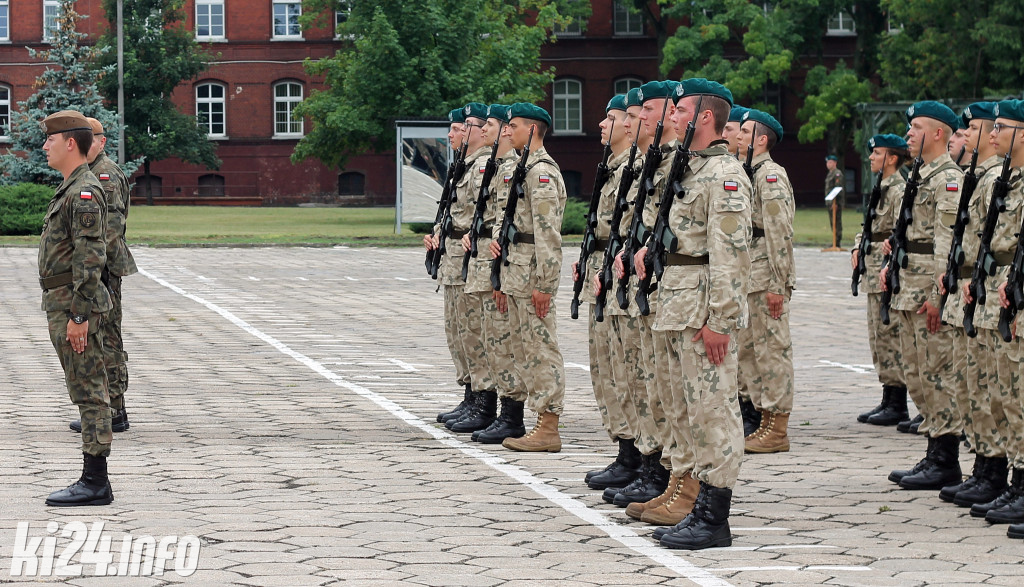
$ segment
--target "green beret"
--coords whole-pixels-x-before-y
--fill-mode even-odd
[[[975,102],[965,108],[961,116],[961,121],[964,128],[968,127],[970,121],[976,119],[995,120],[996,116],[994,111],[996,104],[995,102]]]
[[[1024,122],[1024,101],[1013,99],[999,101],[994,107],[994,113],[996,117],[1009,119],[1019,122]]]
[[[488,106],[478,102],[471,102],[464,106],[463,111],[466,118],[474,117],[483,120],[487,119],[487,114]]]
[[[508,114],[509,121],[513,118],[520,117],[540,121],[549,126],[551,125],[551,118],[549,113],[544,109],[533,104],[520,102],[510,106]]]
[[[39,124],[47,136],[57,133],[84,130],[92,131],[92,127],[88,120],[84,115],[77,111],[71,110],[64,110],[48,116]]]
[[[463,108],[457,108],[452,110],[448,114],[448,118],[449,122],[456,123],[465,123],[465,116]]]
[[[749,109],[745,107],[733,105],[728,121],[729,122],[740,122],[743,120],[743,116]]]
[[[924,117],[936,120],[955,130],[959,128],[959,119],[949,107],[936,101],[920,101],[909,107],[906,114],[908,123],[919,117]]]
[[[640,98],[640,92],[639,88],[633,88],[627,92],[626,97],[626,104],[627,108],[635,106],[642,106],[642,101]]]
[[[638,93],[638,97],[641,103],[654,99],[663,98],[669,98],[673,97],[679,84],[674,81],[653,81],[642,85],[639,89]]]
[[[685,96],[698,95],[709,95],[718,97],[727,101],[731,107],[734,103],[733,96],[730,90],[720,83],[703,78],[689,78],[681,82],[677,88],[675,100],[677,103],[680,98]]]
[[[618,110],[625,111],[627,108],[626,94],[619,94],[611,98],[606,108],[606,114],[612,110]]]
[[[872,137],[868,142],[869,151],[875,148],[885,148],[907,150],[908,146],[904,138],[891,133],[889,134],[879,134]]]
[[[508,122],[508,116],[507,116],[509,107],[507,105],[497,104],[492,104],[488,106],[487,111],[486,118],[493,118],[503,122]]]
[[[829,155],[824,159],[827,161],[831,160],[834,161],[838,161],[838,160],[837,156],[833,155]]]
[[[754,109],[749,109],[743,114],[742,121],[744,122],[751,120],[766,126],[775,134],[776,144],[781,142],[783,135],[783,128],[779,122],[771,115],[762,111]]]

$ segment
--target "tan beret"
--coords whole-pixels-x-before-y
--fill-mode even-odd
[[[91,126],[94,135],[104,135],[104,130],[102,124],[98,120],[94,118],[88,117],[87,120]]]
[[[43,130],[46,135],[79,130],[92,130],[91,125],[84,115],[77,111],[71,110],[65,110],[47,116],[40,124]]]

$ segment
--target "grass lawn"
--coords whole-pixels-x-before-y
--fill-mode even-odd
[[[254,244],[344,244],[383,246],[413,246],[422,243],[422,235],[413,234],[405,225],[402,235],[394,235],[394,208],[321,208],[277,207],[259,208],[194,206],[147,206],[135,205],[130,210],[128,237],[129,244],[169,245]],[[795,225],[795,240],[798,245],[827,246],[832,241],[825,209],[797,209]],[[848,209],[844,214],[844,246],[851,247],[854,235],[859,231],[862,215]],[[38,245],[38,236],[0,236],[0,245]],[[579,237],[566,237],[567,242],[578,242]]]

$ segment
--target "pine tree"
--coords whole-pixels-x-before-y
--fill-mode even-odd
[[[107,154],[116,157],[119,126],[116,114],[105,108],[96,83],[102,75],[114,75],[114,66],[93,69],[92,64],[101,50],[81,43],[87,34],[77,31],[78,22],[85,18],[74,10],[75,0],[61,0],[51,47],[45,51],[29,50],[30,57],[39,57],[52,64],[35,80],[36,93],[20,103],[11,111],[9,135],[13,143],[8,153],[0,155],[0,169],[4,170],[0,182],[8,184],[29,183],[59,185],[63,179],[61,174],[47,165],[45,153],[41,148],[46,137],[39,123],[47,116],[62,110],[73,109],[102,122],[108,141],[106,146]],[[129,177],[141,164],[141,159],[121,165]]]

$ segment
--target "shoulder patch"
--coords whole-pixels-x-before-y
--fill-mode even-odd
[[[87,190],[82,190],[80,193],[80,198],[83,199],[90,200],[94,197],[93,196],[92,192]]]
[[[954,191],[952,192],[958,191],[959,188],[958,183],[947,183],[946,186],[946,191]]]
[[[546,175],[540,175],[538,179],[539,183],[549,183],[550,181],[550,176]]]
[[[102,181],[108,181],[112,178],[109,174],[105,173],[101,173],[98,175],[98,179]]]
[[[81,223],[84,228],[89,228],[93,227],[96,223],[96,219],[95,214],[89,212],[81,214]]]
[[[723,188],[727,191],[738,191],[739,185],[736,181],[725,181],[723,184]]]
[[[479,173],[485,173],[486,171],[486,166],[480,166],[479,169]]]
[[[770,183],[774,183],[778,181],[778,176],[774,174],[772,174],[766,176],[766,182]]]
[[[511,175],[505,175],[503,179],[504,183],[506,183],[510,182],[511,178]]]

